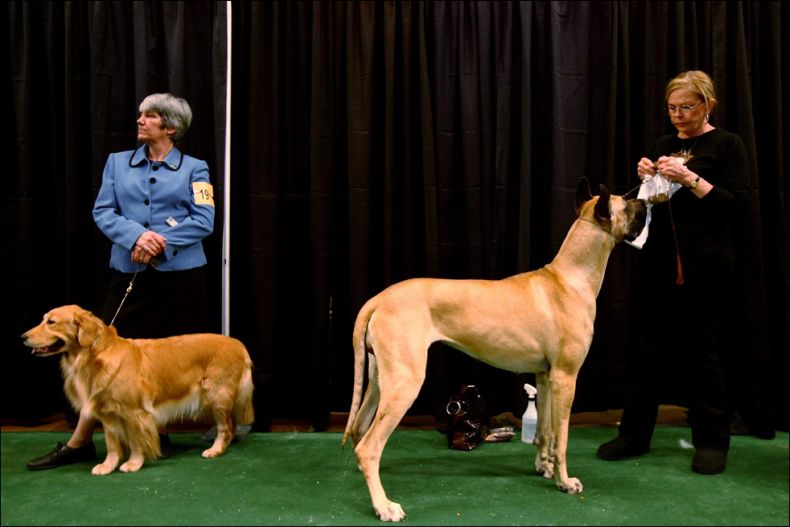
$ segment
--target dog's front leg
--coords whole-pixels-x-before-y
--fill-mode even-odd
[[[101,464],[95,465],[91,471],[93,475],[106,475],[112,473],[116,468],[123,454],[123,448],[118,435],[111,427],[105,425],[105,441],[107,452],[106,458]]]
[[[144,463],[145,458],[141,450],[132,450],[129,459],[118,468],[122,472],[134,472],[139,471],[142,467]]]
[[[554,465],[551,453],[553,440],[551,420],[552,412],[550,383],[548,377],[548,372],[536,373],[537,400],[538,424],[534,442],[536,446],[535,465],[535,469],[537,473],[542,474],[544,478],[551,479],[554,477]]]
[[[144,464],[145,458],[144,450],[138,442],[139,441],[131,442],[130,440],[130,455],[127,461],[122,464],[119,468],[120,471],[125,473],[130,472],[136,472],[140,470]],[[158,442],[158,437],[155,438]]]
[[[570,415],[571,408],[575,393],[576,381],[576,375],[561,371],[558,367],[550,372],[550,386],[552,397],[552,409],[551,416],[552,426],[555,443],[552,453],[555,471],[555,484],[562,491],[571,494],[581,493],[584,487],[579,479],[569,477],[567,472],[566,453],[567,449]]]
[[[123,426],[126,432],[130,454],[129,459],[118,468],[123,472],[135,472],[141,469],[145,461],[146,457],[154,458],[160,454],[160,446],[156,420],[152,414],[144,410],[139,410],[130,413],[123,421]]]

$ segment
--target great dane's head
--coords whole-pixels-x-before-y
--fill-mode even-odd
[[[645,225],[647,214],[646,201],[638,199],[626,199],[622,196],[612,195],[605,185],[599,184],[600,193],[596,197],[591,192],[589,179],[582,177],[579,182],[576,193],[576,215],[601,227],[600,228],[614,237],[617,242],[624,240],[634,240],[641,232]]]

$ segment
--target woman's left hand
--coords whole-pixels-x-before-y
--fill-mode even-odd
[[[149,251],[143,249],[139,246],[135,246],[132,250],[131,257],[132,262],[137,263],[148,264],[153,256]]]

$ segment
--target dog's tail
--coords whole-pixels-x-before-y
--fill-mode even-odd
[[[252,364],[248,356],[243,370],[233,407],[233,420],[236,425],[248,425],[254,422],[253,394],[254,388],[252,378]]]
[[[377,302],[375,297],[367,302],[361,309],[356,319],[353,334],[352,341],[354,353],[354,383],[352,401],[347,423],[341,444],[344,446],[349,438],[355,433],[357,415],[359,411],[361,404],[364,381],[364,373],[366,358],[366,340],[368,325],[372,316],[375,311]]]

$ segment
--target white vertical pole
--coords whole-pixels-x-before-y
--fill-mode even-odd
[[[230,146],[231,132],[231,76],[232,54],[232,12],[231,1],[227,0],[226,5],[226,36],[227,40],[226,47],[226,80],[225,139],[223,199],[223,228],[222,261],[222,332],[225,336],[230,336],[230,208],[231,164]]]

